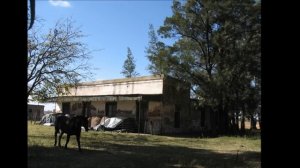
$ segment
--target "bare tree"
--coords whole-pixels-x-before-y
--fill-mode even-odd
[[[38,99],[44,99],[58,95],[62,90],[62,88],[66,89],[67,87],[77,83],[84,78],[91,77],[90,67],[87,62],[89,59],[89,52],[85,44],[80,40],[83,36],[82,32],[78,28],[74,28],[74,22],[68,18],[57,22],[53,29],[50,29],[47,34],[41,34],[34,28],[28,31],[28,62],[27,60],[28,72],[27,77],[28,87],[27,94]]]

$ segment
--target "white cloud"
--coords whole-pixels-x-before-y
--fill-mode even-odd
[[[54,6],[63,7],[68,8],[66,7],[71,7],[71,6],[70,2],[69,2],[65,0],[49,0],[49,3]]]

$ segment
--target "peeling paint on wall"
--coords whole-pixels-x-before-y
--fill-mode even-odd
[[[156,117],[162,115],[160,114],[161,112],[161,102],[157,102],[151,101],[149,103],[148,117]]]

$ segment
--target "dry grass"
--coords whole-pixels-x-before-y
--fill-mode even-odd
[[[97,132],[91,131],[82,133],[82,139],[81,137],[83,152],[78,152],[75,137],[71,137],[68,150],[56,147],[53,147],[54,141],[54,128],[50,127],[32,124],[28,123],[28,166],[31,167],[55,168],[98,167],[104,168],[113,167],[175,167],[197,167],[201,168],[216,167],[226,167],[230,168],[247,167],[260,167],[260,148],[261,142],[259,137],[246,138],[242,137],[197,138],[175,137],[150,135],[127,133],[103,132]],[[62,140],[63,145],[65,142],[65,135]],[[239,154],[237,158],[237,150]]]

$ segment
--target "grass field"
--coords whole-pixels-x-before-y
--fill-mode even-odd
[[[28,123],[28,168],[35,168],[39,167],[44,168],[77,168],[81,167],[90,168],[140,168],[173,167],[206,168],[253,168],[260,167],[260,146],[261,144],[260,137],[220,137],[216,138],[178,137],[149,135],[128,133],[104,132],[98,132],[92,131],[86,132],[82,132],[81,143],[83,153],[78,152],[76,140],[75,136],[71,136],[68,149],[54,147],[54,127],[41,126]],[[66,136],[65,134],[62,139],[62,144],[65,144]]]

